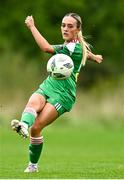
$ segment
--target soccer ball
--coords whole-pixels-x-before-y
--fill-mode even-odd
[[[65,79],[69,77],[70,77],[71,73],[73,72],[74,66],[72,59],[68,56],[64,54],[55,54],[57,55],[53,55],[48,61],[47,66],[47,71],[50,75],[51,76],[56,79]]]

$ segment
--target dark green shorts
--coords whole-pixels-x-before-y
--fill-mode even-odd
[[[56,109],[59,115],[59,116],[68,111],[62,106],[61,102],[58,98],[54,98],[46,95],[44,91],[43,90],[39,88],[39,89],[34,92],[35,93],[37,93],[44,96],[47,102],[48,102],[53,105]]]

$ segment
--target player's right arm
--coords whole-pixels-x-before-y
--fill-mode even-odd
[[[34,20],[32,16],[27,16],[25,22],[25,23],[30,30],[36,42],[42,51],[53,54],[54,53],[54,49],[52,45],[50,45],[48,41],[42,36],[38,30],[35,25]]]

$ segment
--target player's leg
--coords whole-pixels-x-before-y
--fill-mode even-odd
[[[45,97],[40,94],[36,93],[34,93],[30,98],[22,114],[22,116],[20,121],[18,120],[12,120],[11,123],[12,129],[16,131],[17,133],[26,138],[28,135],[28,128],[31,127],[34,122],[36,118],[38,113],[42,110],[45,105],[46,101]]]
[[[31,127],[34,122],[36,118],[38,113],[44,108],[46,101],[45,97],[39,94],[35,93],[29,98],[29,100],[22,114],[21,121],[22,122],[26,123],[28,126],[29,127]]]
[[[57,120],[58,114],[59,113],[56,108],[56,107],[49,103],[46,103],[45,107],[43,109],[39,114],[36,119],[35,123],[32,125],[31,130],[30,140],[29,151],[29,157],[30,161],[28,166],[25,171],[26,172],[36,172],[37,167],[37,163],[40,157],[41,151],[42,151],[43,143],[42,129],[47,126],[47,125],[52,123],[56,118]],[[60,108],[65,110],[60,112],[64,113],[66,110],[62,107]],[[59,107],[58,105],[57,107]]]
[[[39,114],[36,119],[35,123],[32,125],[30,135],[30,139],[29,152],[31,152],[30,155],[29,153],[30,161],[30,162],[35,163],[37,163],[39,159],[42,149],[43,145],[43,142],[42,129],[53,122],[53,121],[57,119],[57,117],[61,115],[66,112],[66,110],[59,102],[53,101],[52,101],[49,99],[48,101],[51,103],[46,103],[46,104],[43,109]],[[36,144],[38,145],[39,143],[39,149],[40,149],[38,152],[38,146],[36,146]],[[33,152],[32,154],[32,150]],[[36,150],[36,154],[35,152]]]
[[[32,125],[31,130],[31,136],[34,137],[39,137],[40,134],[41,136],[41,132],[43,128],[47,126],[47,125],[52,123],[58,116],[58,112],[55,107],[55,106],[47,102],[44,107],[43,109],[38,115],[34,124]]]

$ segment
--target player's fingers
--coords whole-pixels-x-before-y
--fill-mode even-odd
[[[29,20],[33,19],[32,14],[31,16],[27,16],[25,20]]]

